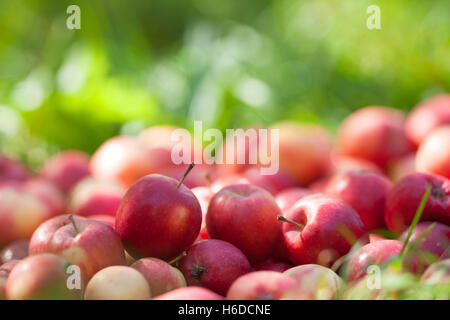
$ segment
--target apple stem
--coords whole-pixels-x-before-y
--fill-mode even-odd
[[[79,231],[77,227],[74,219],[72,215],[69,215],[68,219],[70,220],[73,226],[76,233],[77,235],[79,232]]]
[[[186,257],[186,253],[184,252],[172,260],[168,262],[171,265],[173,265],[183,258],[185,255]]]
[[[177,189],[179,189],[179,188],[185,179],[186,177],[193,168],[195,165],[194,161],[193,163],[192,161],[191,163],[187,169],[179,183],[178,182]]]
[[[282,216],[283,215],[278,215],[277,218],[277,220],[288,223],[297,227],[302,230],[304,229],[305,225],[298,223],[295,222]]]

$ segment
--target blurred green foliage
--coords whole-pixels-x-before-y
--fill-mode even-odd
[[[154,0],[142,1],[96,0],[72,1],[28,0],[0,0],[0,138],[1,148],[32,163],[38,163],[49,153],[66,148],[76,148],[91,152],[106,138],[120,133],[133,134],[150,125],[170,123],[191,128],[194,120],[203,120],[205,125],[222,129],[259,124],[265,125],[283,119],[322,123],[332,130],[352,110],[370,104],[389,105],[407,111],[425,97],[440,92],[450,91],[450,0],[420,0],[377,1],[355,0],[228,0],[222,1],[200,0]],[[76,3],[81,9],[81,30],[70,30],[66,27],[67,7]],[[377,4],[381,10],[381,30],[369,30],[366,26],[367,6]]]

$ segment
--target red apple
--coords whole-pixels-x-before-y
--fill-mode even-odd
[[[60,256],[71,263],[80,267],[83,278],[87,280],[91,278],[95,273],[104,268],[113,265],[121,265],[125,264],[124,249],[119,237],[112,228],[103,223],[77,216],[65,215],[61,215],[53,218],[45,222],[36,229],[30,241],[30,245],[29,250],[31,255],[43,253],[52,253]]]
[[[278,193],[275,197],[275,199],[282,212],[284,212],[291,208],[297,201],[311,193],[308,189],[297,187],[293,187],[284,190]]]
[[[29,245],[29,241],[27,240],[19,240],[14,242],[13,242],[8,245],[1,250],[0,255],[0,264],[3,264],[11,260],[20,260],[28,256]]]
[[[87,178],[80,182],[73,190],[71,194],[68,206],[69,211],[81,216],[102,215],[109,215],[115,217],[117,209],[118,209],[120,202],[126,191],[124,187],[118,183],[102,181],[90,178]]]
[[[357,212],[369,231],[376,229],[381,229],[385,227],[384,216],[385,202],[388,194],[392,187],[390,181],[384,176],[380,174],[368,171],[354,171],[338,175],[331,179],[325,191],[328,195],[339,198],[348,204]]]
[[[118,136],[110,139],[103,143],[97,150],[92,157],[90,163],[90,168],[94,177],[100,180],[118,182],[127,187],[131,186],[135,181],[142,177],[155,171],[155,168],[159,168],[158,159],[157,154],[150,154],[143,146],[139,144],[135,137],[127,136]]]
[[[68,289],[67,282],[69,274],[65,272],[70,263],[60,257],[52,254],[45,253],[28,257],[18,263],[12,270],[9,275],[6,286],[6,297],[10,300],[67,300],[80,299],[82,295],[82,289]]]
[[[329,133],[324,129],[318,126],[312,125],[302,125],[292,122],[283,122],[272,125],[269,129],[279,129],[279,165],[281,170],[292,176],[299,184],[304,185],[308,184],[329,172],[331,164],[330,159],[330,145],[331,145]]]
[[[29,175],[25,167],[20,163],[11,159],[0,153],[0,184],[2,184],[11,181],[25,181]]]
[[[232,244],[239,248],[247,257],[253,263],[262,261],[270,257],[277,245],[280,235],[280,225],[276,223],[276,218],[281,212],[273,197],[266,191],[261,188],[251,185],[240,184],[228,186],[217,193],[212,199],[209,206],[206,218],[206,222],[208,233],[211,238],[223,240]]]
[[[364,224],[356,212],[348,205],[339,199],[320,194],[314,194],[305,197],[298,201],[290,210],[285,213],[284,217],[279,216],[279,220],[283,221],[282,230],[282,237],[288,252],[289,258],[294,265],[305,264],[317,264],[328,266],[340,257],[348,253],[352,246],[360,239],[365,240],[363,237],[366,233],[366,229]]]
[[[407,267],[410,271],[417,273],[422,273],[431,264],[439,260],[450,258],[450,227],[441,223],[433,222],[422,222],[417,224],[412,233],[408,243],[407,251],[409,253],[403,260],[403,265]],[[405,230],[399,239],[401,242],[405,241],[409,230]]]
[[[88,155],[80,151],[70,150],[59,153],[48,159],[41,170],[41,175],[44,179],[48,180],[60,188],[63,192],[67,193],[82,179],[90,175],[89,164],[89,159]]]
[[[292,265],[286,262],[280,261],[276,261],[272,259],[263,262],[255,265],[253,265],[253,271],[272,271],[281,272],[281,273],[293,267]]]
[[[116,219],[116,230],[122,239],[127,250],[133,257],[138,258],[149,256],[166,260],[176,257],[192,245],[199,233],[201,225],[202,214],[200,205],[194,194],[180,181],[158,174],[152,174],[140,179],[126,193],[117,212]]]
[[[9,275],[12,270],[19,262],[19,260],[8,260],[10,261],[3,263],[5,264],[0,265],[0,300],[5,300],[6,298],[6,285]]]
[[[202,186],[200,187],[196,187],[191,189],[191,190],[198,200],[201,207],[202,213],[202,220],[201,229],[199,235],[199,240],[204,240],[209,239],[209,236],[207,232],[206,223],[206,216],[209,204],[214,194],[211,189],[212,188]]]
[[[370,106],[358,110],[346,118],[342,123],[338,132],[338,154],[348,156],[365,159],[374,163],[384,169],[388,166],[391,161],[413,151],[414,147],[412,143],[407,137],[404,128],[405,115],[402,112],[392,108],[377,106]]]
[[[187,254],[180,262],[180,269],[186,279],[189,286],[201,286],[209,289],[221,295],[225,295],[233,282],[239,277],[251,271],[251,267],[249,261],[239,249],[227,242],[219,240],[205,240],[196,244],[188,250]]]
[[[4,186],[0,186],[0,247],[8,244],[14,241],[29,239],[35,229],[44,221],[51,217],[52,214],[46,205],[38,198],[32,194],[14,186],[2,185]]]
[[[353,253],[346,269],[346,277],[348,281],[354,281],[363,278],[366,274],[367,266],[374,265],[382,266],[389,261],[399,256],[403,245],[399,240],[382,240],[364,245]]]
[[[111,266],[98,271],[87,284],[85,294],[84,296],[85,300],[146,300],[151,298],[151,289],[143,275],[133,268],[125,266]]]
[[[450,94],[439,94],[423,101],[415,107],[406,120],[406,131],[410,139],[418,146],[429,133],[438,127],[446,124],[450,124]]]
[[[233,282],[226,296],[227,300],[278,300],[283,297],[284,294],[295,289],[298,285],[296,280],[290,277],[275,271],[259,271],[255,272],[252,272],[242,276]]]
[[[222,300],[225,298],[207,289],[202,287],[190,286],[191,287],[178,288],[166,293],[156,297],[154,300]]]
[[[436,129],[429,133],[419,146],[416,159],[416,165],[417,171],[441,175],[450,180],[450,124]]]
[[[284,274],[294,279],[298,282],[298,288],[294,291],[296,298],[302,298],[302,300],[329,300],[338,298],[344,284],[342,280],[335,272],[328,268],[314,264],[308,264],[291,268],[284,272]]]
[[[158,296],[160,295],[178,288],[185,287],[186,285],[186,281],[181,271],[162,260],[155,258],[144,258],[137,261],[130,266],[135,269],[141,273],[147,281],[150,287],[152,292],[152,296]]]
[[[405,177],[395,184],[388,195],[386,202],[385,213],[385,221],[387,226],[393,231],[398,232],[402,232],[410,225],[424,195],[428,185],[431,185],[431,191],[421,216],[421,221],[435,221],[450,225],[450,181],[443,177],[422,173],[414,173]]]

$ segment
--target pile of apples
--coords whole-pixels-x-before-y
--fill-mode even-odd
[[[450,94],[440,94],[419,103],[408,116],[390,107],[368,106],[350,114],[341,124],[335,137],[319,126],[285,122],[270,126],[279,130],[279,172],[274,175],[260,175],[259,165],[232,164],[222,165],[176,165],[170,160],[174,143],[170,138],[174,127],[160,126],[148,128],[136,136],[120,136],[109,139],[90,157],[79,151],[64,151],[47,160],[39,171],[32,173],[19,162],[0,154],[0,299],[301,299],[400,299],[405,298],[450,299]],[[247,147],[258,145],[259,139],[249,139]],[[73,265],[81,272],[78,283]]]

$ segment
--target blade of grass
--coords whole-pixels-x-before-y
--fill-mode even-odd
[[[436,224],[437,223],[432,223],[431,225],[427,227],[413,243],[409,246],[407,252],[406,250],[405,256],[407,256],[418,244],[434,227]]]
[[[427,188],[422,198],[409,229],[409,231],[401,249],[400,256],[403,256],[405,250],[407,245],[408,245],[410,238],[416,226],[419,221],[425,206],[427,200],[431,190],[431,184],[428,184]]]

